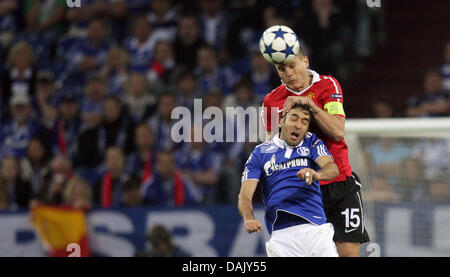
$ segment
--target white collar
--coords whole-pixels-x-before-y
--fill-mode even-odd
[[[306,91],[315,83],[321,81],[320,76],[317,72],[308,69],[308,72],[312,74],[312,80],[311,85],[299,92],[293,90],[288,87],[287,85],[282,82],[283,85],[285,86],[287,90],[295,94],[300,95],[304,93]]]
[[[285,141],[281,140],[278,133],[273,137],[272,142],[276,145],[281,148],[291,149],[296,148],[302,146],[304,140],[302,140],[299,144],[295,146],[291,146],[286,143]]]

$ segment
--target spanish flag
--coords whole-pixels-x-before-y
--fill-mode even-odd
[[[84,211],[64,206],[49,206],[39,204],[32,208],[31,212],[32,214],[31,220],[43,242],[44,246],[48,251],[50,256],[57,257],[63,257],[74,256],[87,257],[91,255],[90,250],[87,233],[87,228]]]

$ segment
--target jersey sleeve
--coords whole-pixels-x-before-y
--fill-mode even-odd
[[[249,180],[253,179],[260,180],[261,171],[261,167],[258,154],[257,153],[258,149],[255,149],[249,156],[249,157],[245,164],[244,170],[242,174],[242,181]]]
[[[263,103],[261,113],[261,121],[265,130],[269,132],[271,131],[271,110],[269,104],[268,97],[266,96]]]
[[[329,156],[334,160],[333,156],[331,155],[322,140],[318,139],[314,142],[314,143],[312,147],[313,159],[315,161],[317,161],[317,159],[323,156]]]
[[[279,107],[274,105],[273,101],[270,96],[270,94],[264,98],[264,100],[261,112],[261,121],[263,126],[266,131],[271,132],[273,128],[271,127],[276,127],[278,126],[279,118]]]
[[[339,116],[345,118],[345,114],[343,106],[343,96],[342,89],[338,81],[334,78],[330,76],[323,77],[329,82],[329,87],[325,92],[323,98],[321,99],[323,106],[324,110],[330,114]]]

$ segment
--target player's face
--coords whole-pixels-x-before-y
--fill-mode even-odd
[[[308,71],[309,61],[308,57],[299,54],[297,57],[288,62],[277,65],[276,66],[277,71],[284,84],[288,86],[291,90],[300,91],[305,88],[305,84],[308,79]]]
[[[285,119],[280,122],[281,131],[280,138],[285,141],[289,146],[295,146],[299,144],[303,139],[308,131],[310,122],[310,114],[302,109],[292,109],[285,117]]]

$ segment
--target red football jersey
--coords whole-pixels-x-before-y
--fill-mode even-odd
[[[331,114],[345,118],[343,106],[343,94],[340,85],[336,79],[331,76],[320,75],[310,69],[309,71],[312,75],[312,82],[309,87],[300,92],[293,91],[283,84],[272,91],[265,97],[263,107],[263,117],[264,127],[267,131],[271,131],[271,119],[279,120],[279,115],[271,113],[271,108],[275,107],[278,108],[278,114],[282,111],[285,102],[288,96],[303,96],[311,98],[319,107]],[[321,181],[321,186],[332,182],[345,181],[347,176],[351,176],[352,172],[348,157],[348,148],[343,138],[337,142],[333,139],[325,134],[316,124],[310,125],[310,131],[316,134],[319,138],[323,140],[339,169],[339,176],[330,181]]]

